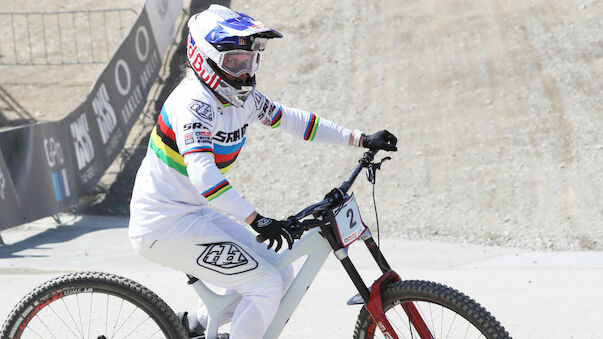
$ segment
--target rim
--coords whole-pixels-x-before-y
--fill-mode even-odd
[[[162,328],[149,312],[137,305],[130,299],[109,291],[90,288],[72,288],[50,292],[30,305],[19,317],[9,334],[11,338],[61,338],[94,338],[98,339],[121,338],[166,338]]]

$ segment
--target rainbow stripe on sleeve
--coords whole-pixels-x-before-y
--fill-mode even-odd
[[[188,176],[184,159],[180,154],[176,143],[176,139],[170,123],[168,120],[165,108],[162,108],[158,118],[157,123],[154,127],[150,135],[149,146],[156,156],[169,167],[177,171],[184,176]]]
[[[195,147],[188,149],[182,153],[182,157],[183,156],[190,153],[203,152],[213,153],[213,148],[209,146],[198,146],[196,147]]]
[[[304,140],[309,141],[313,141],[317,131],[319,125],[320,119],[320,117],[316,116],[317,115],[311,113],[311,115],[304,134]]]
[[[203,196],[209,201],[211,201],[217,198],[232,187],[226,179],[225,179],[220,182],[211,188],[202,193]]]
[[[270,125],[272,129],[273,128],[277,128],[279,126],[280,126],[282,119],[282,106],[280,106],[277,112],[273,118]]]

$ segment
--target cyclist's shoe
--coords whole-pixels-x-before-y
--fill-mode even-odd
[[[205,339],[205,334],[204,336],[205,328],[199,324],[189,324],[189,319],[188,312],[178,312],[176,315],[185,329],[187,333],[189,338],[192,338]]]
[[[205,328],[197,322],[194,324],[189,323],[189,319],[188,312],[180,312],[176,314],[180,320],[188,335],[189,339],[205,339],[206,337],[204,333],[205,332]],[[224,333],[217,335],[217,339],[228,339],[230,334]],[[190,317],[195,321],[197,319]]]

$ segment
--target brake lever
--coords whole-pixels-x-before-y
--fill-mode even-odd
[[[391,160],[391,157],[383,157],[380,162],[376,163],[370,163],[367,167],[367,180],[373,184],[375,184],[376,180],[376,171],[381,169],[381,167],[382,163],[388,160]]]
[[[292,237],[295,239],[300,239],[303,233],[313,228],[318,226],[317,219],[306,220],[300,221],[294,217],[290,217],[286,220],[288,220],[290,226]]]
[[[300,227],[300,223],[295,217],[291,216],[287,218],[287,219],[289,226],[290,231],[293,238],[294,239],[299,239],[303,233],[305,231]]]

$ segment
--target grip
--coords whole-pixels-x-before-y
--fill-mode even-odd
[[[261,234],[260,234],[256,236],[256,240],[259,244],[260,243],[268,239],[267,237]]]

